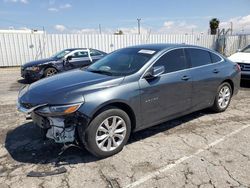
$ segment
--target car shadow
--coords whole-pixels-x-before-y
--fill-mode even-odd
[[[21,84],[26,84],[24,85],[29,84],[30,84],[36,81],[28,80],[22,78],[16,81]]]
[[[54,141],[46,139],[45,140],[40,128],[35,125],[31,122],[22,125],[6,133],[5,146],[7,150],[13,159],[19,162],[25,163],[40,164],[54,164],[58,166],[72,164],[87,163],[95,161],[100,160],[92,155],[84,148],[80,148],[72,147],[68,149],[61,155],[59,154],[63,145],[54,143]],[[150,128],[137,132],[132,134],[129,140],[128,145],[134,143],[138,141],[152,136],[161,132],[165,132],[174,127],[181,125],[181,124],[210,113],[207,109],[202,111],[196,112],[174,120],[166,122]]]
[[[6,137],[5,142],[5,146],[7,150],[13,159],[19,162],[25,163],[40,164],[48,164],[48,163],[57,165],[61,164],[68,164],[87,163],[98,159],[94,157],[83,148],[81,149],[75,148],[73,147],[68,149],[61,155],[59,155],[63,146],[62,144],[57,144],[51,140],[47,139],[44,139],[44,136],[39,127],[35,125],[31,122],[28,122],[12,130],[8,131]]]

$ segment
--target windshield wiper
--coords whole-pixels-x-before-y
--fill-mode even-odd
[[[100,74],[104,74],[107,75],[112,76],[112,73],[104,70],[98,70],[90,69],[86,69],[87,71]]]

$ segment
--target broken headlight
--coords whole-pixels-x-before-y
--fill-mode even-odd
[[[37,72],[41,69],[37,66],[33,66],[31,67],[27,67],[26,70],[35,71],[33,72]]]
[[[82,104],[83,103],[74,103],[76,104],[65,105],[51,106],[47,106],[39,108],[35,111],[37,113],[43,116],[61,116],[70,114],[75,112],[79,109]]]

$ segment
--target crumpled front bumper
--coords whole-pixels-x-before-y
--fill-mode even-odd
[[[18,102],[17,104],[17,108],[19,111],[24,113],[32,118],[34,124],[47,131],[46,133],[46,137],[52,139],[57,143],[67,143],[74,142],[77,136],[76,135],[77,126],[81,126],[83,128],[82,130],[86,128],[89,123],[90,119],[86,116],[78,111],[74,113],[68,115],[55,117],[45,117],[38,114],[35,110],[40,107],[47,105],[48,104],[44,104],[38,105],[34,107],[29,108],[25,108],[23,105]]]
[[[32,70],[27,70],[23,67],[21,67],[21,77],[23,77],[25,79],[37,80],[41,79],[43,75],[43,71],[42,70],[38,72],[30,71]]]

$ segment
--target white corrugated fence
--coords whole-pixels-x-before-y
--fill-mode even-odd
[[[162,34],[140,35],[107,35],[103,34],[99,35],[73,34],[38,34],[30,33],[32,34],[18,33],[0,33],[0,67],[11,66],[18,66],[23,64],[26,62],[38,59],[49,57],[53,54],[63,49],[67,48],[82,47],[93,48],[101,50],[106,52],[110,52],[123,47],[140,44],[153,43],[181,43],[197,45],[213,49],[215,49],[216,45],[217,36],[207,35],[176,35]],[[250,41],[250,35],[245,37],[243,43],[238,36],[231,36],[226,38],[226,46],[225,53],[230,54],[236,51],[242,44]]]

